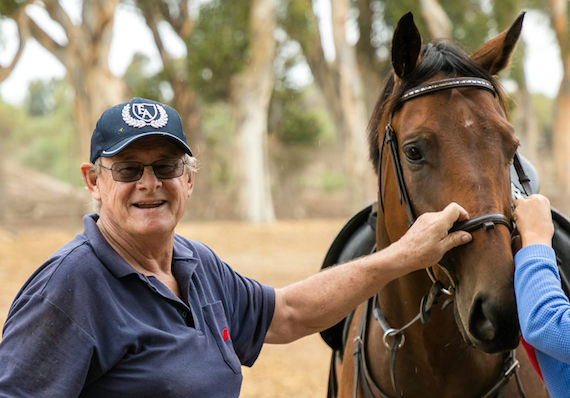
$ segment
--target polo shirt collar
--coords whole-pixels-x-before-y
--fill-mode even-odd
[[[99,217],[96,213],[84,216],[84,233],[99,260],[103,263],[116,278],[121,278],[131,274],[139,274],[136,270],[129,265],[112,247],[103,236],[96,223]],[[173,251],[173,262],[185,262],[185,268],[192,273],[196,266],[198,261],[194,253],[190,248],[178,241],[177,235],[174,240]]]
[[[92,214],[84,216],[84,232],[88,241],[99,260],[103,263],[116,278],[121,278],[131,274],[138,274],[112,247],[103,236],[96,223],[99,218],[98,214]]]

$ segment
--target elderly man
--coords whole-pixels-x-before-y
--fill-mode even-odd
[[[85,231],[60,249],[29,278],[16,297],[6,321],[0,346],[0,397],[234,397],[239,395],[242,378],[241,365],[252,366],[264,343],[286,343],[331,326],[393,279],[436,262],[451,248],[471,241],[467,232],[447,232],[455,221],[469,217],[458,204],[450,204],[442,212],[422,215],[401,240],[379,252],[333,268],[286,287],[275,289],[238,274],[201,243],[185,239],[174,232],[194,187],[195,162],[183,132],[179,115],[170,107],[147,99],[136,98],[104,111],[92,135],[90,163],[82,163],[81,170],[86,186],[99,205],[99,211],[84,218]]]

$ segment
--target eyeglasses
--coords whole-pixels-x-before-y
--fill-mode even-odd
[[[133,161],[117,162],[112,164],[111,167],[107,167],[101,164],[99,165],[103,168],[111,171],[113,179],[118,182],[131,182],[138,181],[142,176],[144,172],[144,168],[148,166],[152,167],[155,176],[160,179],[170,179],[180,177],[184,171],[184,163],[183,159],[165,159],[156,161],[150,164],[144,164],[140,162]]]

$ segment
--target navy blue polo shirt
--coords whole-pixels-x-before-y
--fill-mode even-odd
[[[0,348],[0,397],[215,397],[234,397],[239,395],[242,380],[241,364],[251,366],[259,354],[273,315],[275,300],[273,289],[236,273],[203,244],[175,235],[172,270],[178,282],[183,300],[177,297],[157,279],[138,273],[123,260],[104,239],[96,225],[97,215],[84,217],[85,230],[58,251],[31,276],[15,298],[5,323]]]

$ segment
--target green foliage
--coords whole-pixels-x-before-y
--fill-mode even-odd
[[[275,134],[280,141],[285,144],[300,144],[313,145],[320,139],[323,128],[323,124],[317,112],[313,110],[307,109],[304,103],[301,92],[287,88],[280,90],[275,90],[272,99],[270,114],[270,131]]]
[[[330,192],[339,191],[345,189],[347,184],[346,178],[344,173],[331,171],[324,171],[320,176],[321,180],[321,184],[320,188],[326,192]]]
[[[6,16],[10,16],[14,14],[14,12],[18,10],[25,2],[25,0],[0,0],[0,15]]]
[[[552,147],[553,133],[554,126],[553,125],[553,118],[555,103],[553,99],[540,94],[536,94],[532,96],[532,109],[538,121],[539,129],[541,133],[540,141],[540,146],[550,148]]]
[[[279,25],[283,27],[292,37],[301,37],[309,43],[317,33],[318,28],[315,24],[311,2],[304,0],[282,0],[279,4],[277,15]]]
[[[189,74],[192,85],[200,97],[211,101],[228,97],[231,76],[241,71],[247,59],[247,50],[249,42],[249,33],[248,26],[250,2],[246,0],[212,0],[202,5],[197,22],[187,44],[188,52],[187,58]]]
[[[64,80],[54,80],[49,82],[32,82],[31,89],[23,108],[15,108],[6,104],[1,104],[0,121],[4,126],[9,126],[5,142],[8,156],[25,166],[77,185],[82,184],[78,169],[79,160],[78,155],[78,144],[73,122],[72,104],[69,87]]]
[[[161,99],[161,92],[160,87],[163,80],[160,73],[150,76],[145,71],[150,61],[149,57],[140,53],[136,53],[124,74],[123,78],[133,94],[133,96],[145,98]]]
[[[203,107],[203,129],[208,149],[208,158],[207,160],[210,171],[209,175],[211,184],[216,187],[227,186],[233,181],[234,150],[233,149],[233,121],[230,107],[225,102],[219,102],[215,103],[207,104]]]

